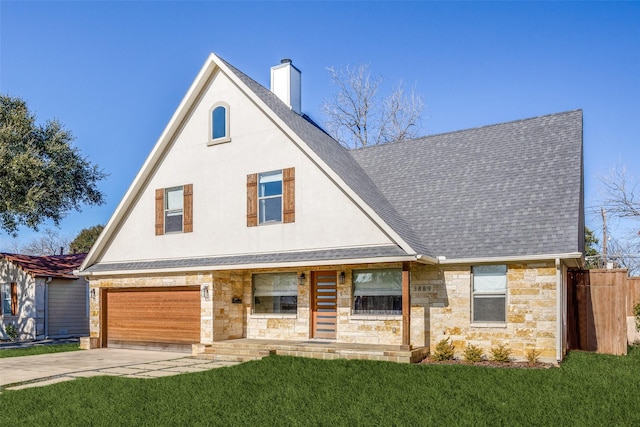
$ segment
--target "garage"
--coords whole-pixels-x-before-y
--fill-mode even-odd
[[[110,289],[106,291],[106,322],[105,340],[108,347],[145,348],[191,351],[191,344],[200,342],[200,296],[198,287],[173,287],[171,288],[146,288]]]

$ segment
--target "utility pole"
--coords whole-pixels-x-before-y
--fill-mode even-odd
[[[601,212],[603,223],[603,236],[602,253],[604,265],[602,266],[607,269],[607,230],[606,217],[606,213],[605,209],[601,206]]]

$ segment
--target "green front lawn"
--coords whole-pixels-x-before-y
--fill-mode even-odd
[[[279,425],[378,425],[382,426],[459,425],[612,425],[640,425],[640,347],[635,347],[626,358],[573,352],[559,368],[539,369],[488,368],[459,365],[405,365],[381,362],[357,361],[332,361],[272,356],[259,361],[198,373],[148,380],[113,377],[95,377],[17,391],[5,391],[0,397],[3,425],[180,425],[266,426]]]
[[[79,344],[55,344],[53,345],[40,345],[26,348],[12,349],[4,349],[0,348],[0,358],[13,357],[17,357],[52,353],[74,351],[80,350]]]

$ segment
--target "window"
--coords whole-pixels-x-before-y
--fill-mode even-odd
[[[177,187],[173,188],[165,189],[165,233],[178,232],[182,232],[183,226],[183,218],[184,194],[183,187]]]
[[[12,283],[10,284],[2,284],[0,292],[1,301],[0,314],[5,315],[17,315],[17,283]]]
[[[187,233],[193,231],[193,184],[160,189],[156,189],[155,222],[156,235],[162,235],[166,233],[177,233],[182,232]]]
[[[282,222],[282,197],[283,193],[282,170],[277,171],[264,173],[259,174],[258,184],[259,192],[258,196],[259,212],[259,223]]]
[[[390,315],[402,314],[402,271],[399,269],[369,269],[367,270],[355,270],[353,273],[353,314],[375,314]]]
[[[297,287],[298,281],[296,273],[272,273],[268,274],[255,274],[252,276],[253,282],[253,313],[278,313],[282,314],[293,313],[297,313]]]
[[[485,265],[481,266],[474,266],[472,270],[473,291],[472,318],[472,322],[498,322],[502,323],[506,322],[506,298],[507,280],[506,275],[507,269],[507,265]]]
[[[260,224],[277,223],[291,223],[295,222],[295,168],[291,167],[276,171],[261,173],[255,173],[247,175],[247,227],[253,227]]]
[[[213,144],[230,141],[229,132],[229,106],[224,103],[217,103],[211,110],[210,134],[211,144]]]

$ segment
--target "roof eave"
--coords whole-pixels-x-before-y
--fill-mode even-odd
[[[191,267],[187,266],[181,267],[120,270],[90,271],[78,271],[77,275],[86,277],[117,276],[143,274],[164,274],[190,272],[237,270],[284,268],[294,268],[338,265],[368,264],[406,262],[416,261],[416,256],[412,255],[405,256],[375,257],[367,258],[333,259],[310,261],[301,261],[243,264],[215,265],[215,264]]]
[[[532,261],[555,260],[557,259],[565,261],[569,266],[578,268],[584,266],[584,255],[580,252],[572,252],[568,253],[542,254],[508,256],[490,257],[479,257],[457,258],[448,259],[445,257],[441,256],[437,258],[437,263],[442,265],[465,264],[482,264],[489,263],[512,262],[523,262]]]

